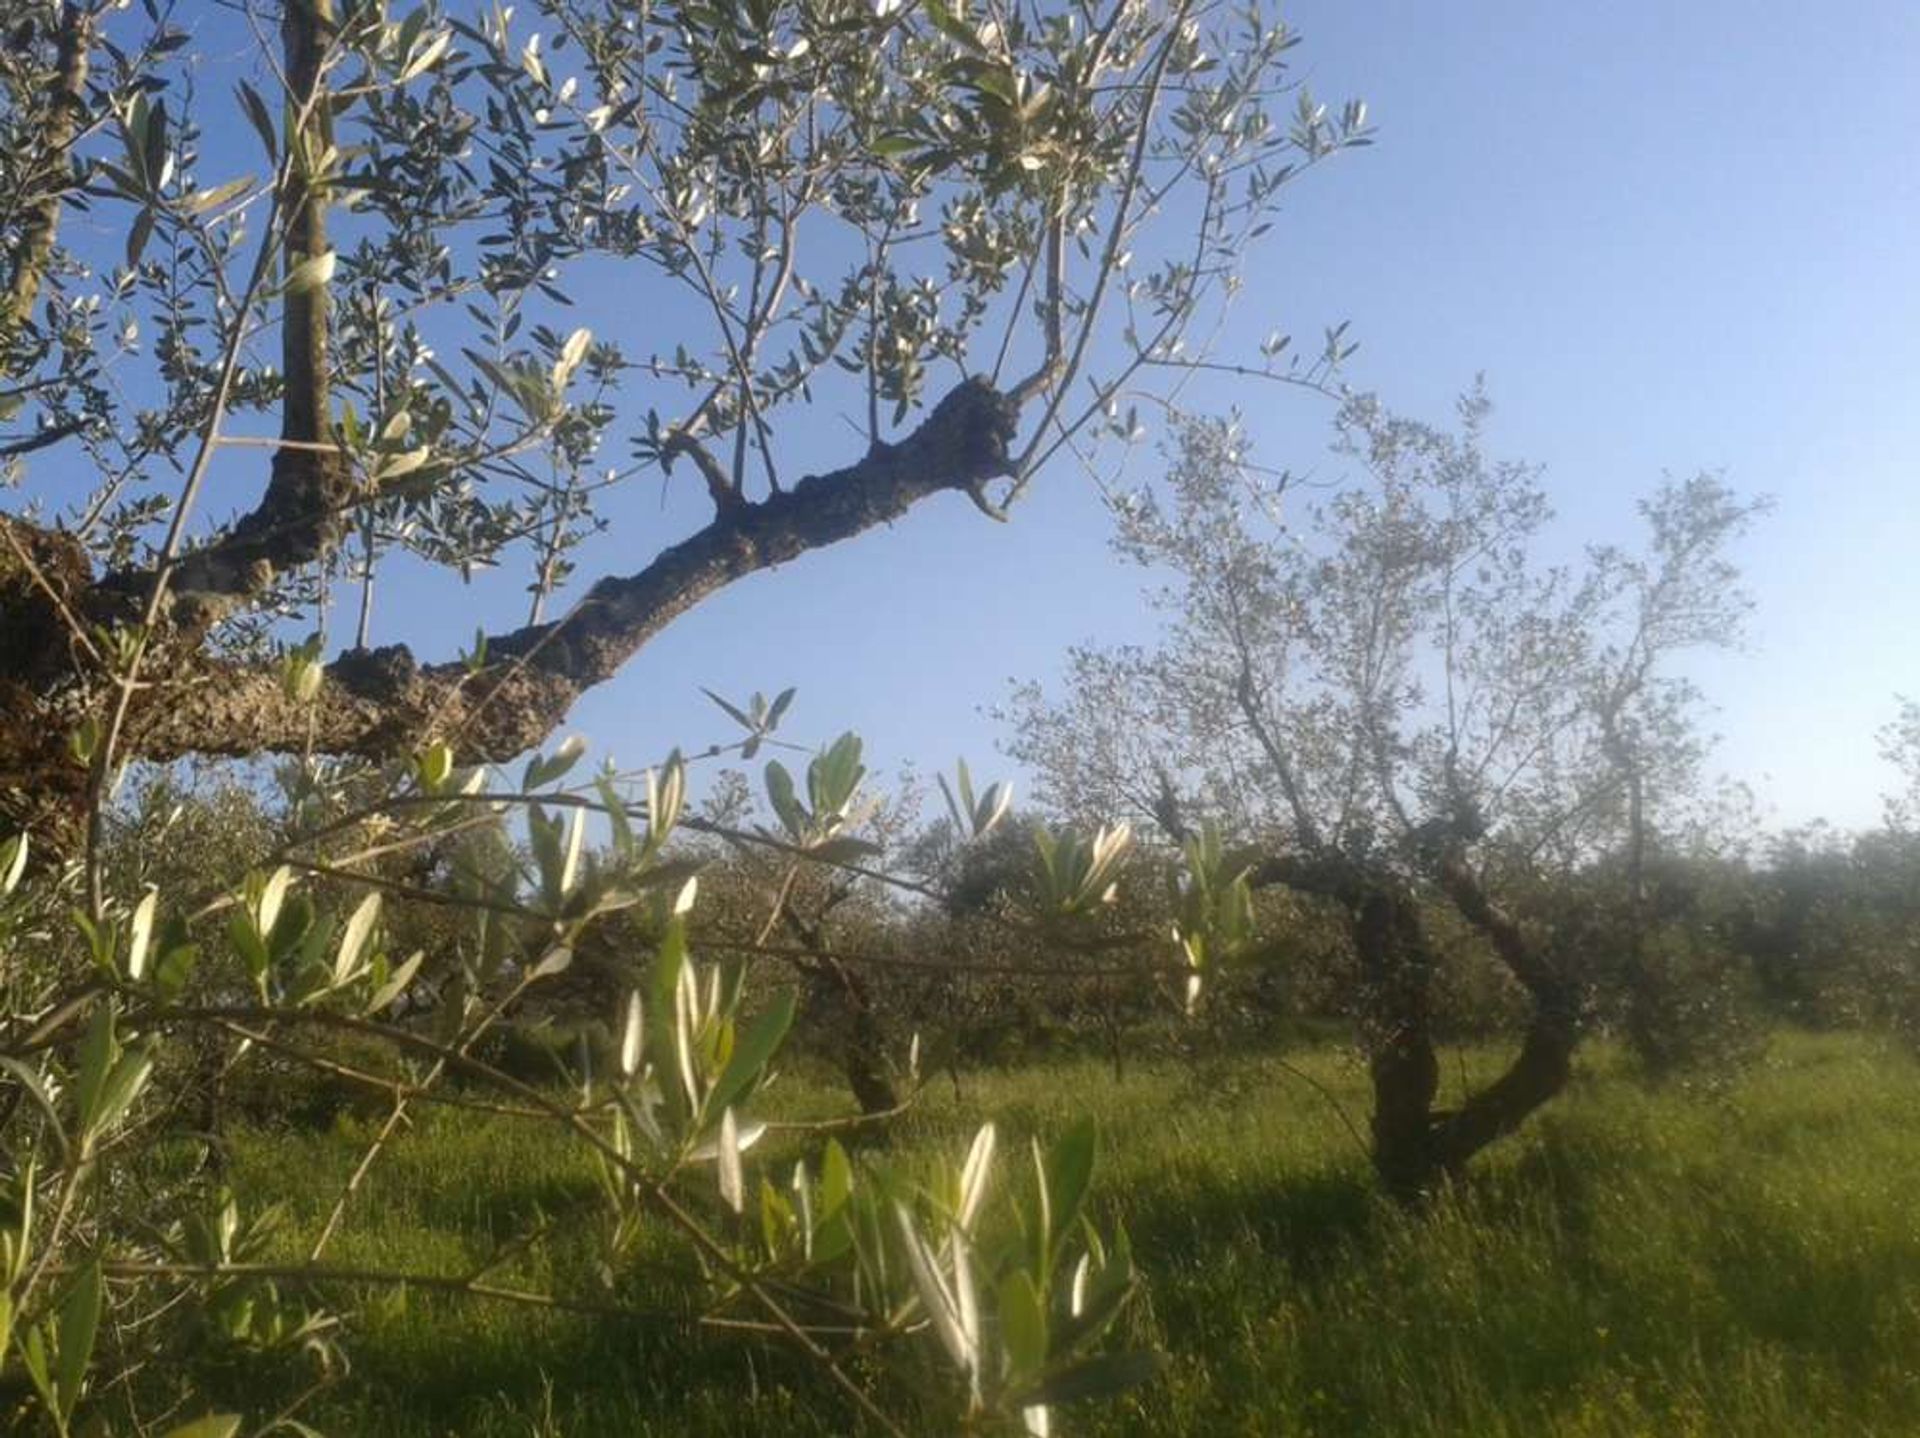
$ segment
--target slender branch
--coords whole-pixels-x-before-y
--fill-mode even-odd
[[[102,1273],[111,1278],[153,1278],[191,1280],[265,1279],[288,1283],[373,1285],[439,1292],[555,1311],[676,1327],[696,1327],[748,1333],[783,1334],[779,1324],[657,1308],[646,1309],[494,1284],[468,1276],[425,1273],[349,1265],[248,1263],[206,1264],[115,1260],[102,1263]],[[871,1331],[857,1326],[807,1325],[807,1331],[842,1336]]]
[[[406,1118],[411,1096],[403,1091],[396,1091],[382,1126],[368,1143],[360,1159],[339,1193],[308,1253],[309,1263],[318,1263],[338,1230],[356,1193]],[[468,1026],[453,1049],[460,1055],[465,1056],[509,1008],[523,996],[531,980],[530,971],[522,974],[516,983],[494,1003],[478,1021]],[[446,1059],[436,1059],[419,1085],[424,1088],[435,1086],[445,1070]]]
[[[87,868],[90,905],[97,920],[104,900],[101,860],[106,788],[137,691],[139,669],[163,611],[176,562],[184,543],[188,520],[216,452],[219,430],[225,419],[247,336],[246,318],[264,286],[272,254],[272,234],[278,215],[277,207],[269,213],[267,233],[236,311],[192,464],[175,503],[156,578],[145,605],[135,647],[123,675],[118,676],[117,693],[110,720],[92,758],[88,784]]]
[[[1053,385],[1046,418],[1057,412],[1063,397],[1078,373],[1091,341],[1105,292],[1116,267],[1119,252],[1129,228],[1130,211],[1144,171],[1147,150],[1152,132],[1152,117],[1158,105],[1159,91],[1190,7],[1190,0],[1183,0],[1167,21],[1167,37],[1161,43],[1140,109],[1127,173],[1117,198],[1113,223],[1107,237],[1091,296],[1085,308],[1071,355]],[[1033,439],[1015,464],[1015,490],[1021,489],[1030,477],[1028,465],[1046,427],[1044,418]]]
[[[661,447],[660,456],[664,467],[670,471],[673,460],[683,455],[691,460],[703,479],[717,512],[724,515],[736,512],[745,506],[745,499],[719,462],[707,448],[684,430],[676,430]]]
[[[0,443],[0,459],[19,457],[47,448],[86,429],[91,420],[84,418],[75,418],[44,427],[30,435]]]
[[[1046,349],[1035,369],[1010,389],[1009,395],[1017,403],[1023,403],[1044,391],[1061,373],[1066,361],[1064,334],[1064,261],[1066,196],[1062,194],[1056,198],[1055,209],[1047,224],[1044,258],[1045,266],[1045,292],[1041,302]],[[1009,334],[1019,318],[1017,314],[1009,320]]]
[[[364,1035],[444,1060],[448,1068],[468,1074],[512,1094],[560,1123],[620,1171],[690,1240],[708,1262],[751,1295],[769,1315],[775,1328],[821,1366],[863,1413],[893,1438],[906,1438],[904,1433],[791,1314],[764,1282],[740,1265],[664,1187],[661,1178],[647,1171],[588,1123],[586,1118],[538,1089],[429,1037],[398,1026],[317,1009],[285,1009],[247,1005],[202,1005],[156,1004],[145,1012],[150,1020],[280,1022]]]

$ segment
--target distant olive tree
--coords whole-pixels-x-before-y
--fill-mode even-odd
[[[1072,651],[1064,693],[1015,690],[1013,751],[1042,775],[1045,799],[1067,813],[1136,813],[1187,843],[1217,825],[1246,885],[1280,884],[1330,903],[1345,917],[1359,975],[1353,997],[1373,1075],[1373,1155],[1385,1187],[1404,1196],[1428,1190],[1562,1089],[1581,1026],[1588,977],[1561,960],[1585,939],[1505,902],[1606,855],[1625,864],[1627,909],[1644,905],[1646,851],[1663,812],[1693,786],[1700,754],[1697,688],[1673,667],[1685,650],[1732,643],[1748,605],[1726,551],[1757,511],[1710,476],[1665,485],[1639,507],[1647,536],[1641,551],[1593,545],[1573,564],[1546,559],[1551,513],[1536,470],[1483,455],[1484,398],[1463,401],[1457,433],[1396,417],[1369,398],[1353,398],[1339,414],[1337,450],[1346,472],[1317,495],[1261,469],[1234,423],[1184,420],[1164,483],[1118,500],[1116,547],[1155,577],[1148,599],[1166,618],[1158,646]],[[1436,945],[1423,906],[1444,903],[1487,945],[1531,1011],[1518,1055],[1497,1080],[1443,1108],[1435,1032]]]
[[[1880,757],[1895,771],[1898,786],[1884,797],[1885,823],[1892,831],[1910,835],[1920,830],[1920,701],[1902,696],[1896,717],[1878,732]]]

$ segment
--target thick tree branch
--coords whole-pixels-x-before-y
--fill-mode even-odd
[[[801,479],[792,489],[730,510],[632,576],[603,578],[565,617],[488,640],[485,665],[476,672],[459,662],[421,666],[405,648],[350,652],[329,667],[316,699],[302,704],[286,694],[276,671],[266,668],[208,662],[187,668],[182,678],[144,694],[126,736],[127,752],[149,758],[302,750],[383,758],[409,752],[431,737],[447,738],[463,759],[503,760],[541,743],[585,691],[611,678],[639,649],[680,615],[733,581],[898,519],[915,503],[945,490],[964,492],[1009,473],[1016,408],[983,380],[973,379],[951,391],[913,434],[833,473]]]
[[[1438,857],[1434,870],[1441,887],[1463,918],[1488,940],[1496,955],[1538,1003],[1560,1002],[1568,985],[1545,959],[1517,919],[1492,900],[1459,843],[1449,845]]]
[[[1527,1117],[1558,1094],[1570,1079],[1572,1055],[1578,1040],[1578,1009],[1576,989],[1543,958],[1536,943],[1515,918],[1491,899],[1457,842],[1441,853],[1435,869],[1441,886],[1462,916],[1485,936],[1505,966],[1528,991],[1534,1008],[1519,1055],[1494,1083],[1472,1094],[1456,1111],[1435,1115],[1437,1162],[1444,1171],[1456,1171],[1481,1149],[1519,1128]]]
[[[1457,1173],[1473,1156],[1502,1137],[1518,1130],[1529,1116],[1560,1093],[1570,1079],[1577,1032],[1571,1016],[1556,1009],[1538,1008],[1531,1020],[1519,1054],[1495,1082],[1473,1093],[1456,1111],[1436,1115],[1435,1149],[1437,1166],[1446,1173]]]
[[[290,275],[303,263],[327,253],[327,201],[324,152],[331,139],[330,107],[321,92],[322,66],[332,25],[333,0],[291,0],[285,7],[282,30],[287,82],[296,119],[286,140],[290,153],[287,169],[286,225],[282,238],[285,272]],[[285,382],[282,413],[282,439],[293,445],[310,445],[324,441],[331,426],[328,383],[330,310],[329,286],[319,282],[295,289],[286,297],[283,321],[282,359]]]

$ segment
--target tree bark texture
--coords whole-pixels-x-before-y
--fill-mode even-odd
[[[350,651],[328,666],[317,694],[308,702],[289,696],[275,667],[210,657],[193,625],[157,638],[125,728],[123,756],[165,761],[191,754],[227,756],[306,751],[381,759],[407,755],[432,740],[447,740],[463,761],[503,761],[544,741],[585,691],[607,680],[672,621],[732,582],[899,519],[916,504],[944,491],[969,493],[1010,472],[1016,408],[985,381],[973,378],[948,393],[915,431],[852,464],[727,511],[632,575],[603,578],[562,618],[488,638],[484,664],[419,662],[405,647]],[[0,516],[0,828],[19,823],[45,791],[71,789],[81,778],[65,738],[102,700],[99,677],[74,629],[125,613],[123,586],[93,580],[81,548],[61,534]]]
[[[1432,996],[1436,959],[1413,884],[1387,873],[1373,873],[1339,856],[1274,856],[1256,866],[1249,878],[1256,884],[1277,883],[1338,902],[1344,913],[1360,971],[1359,1016],[1373,1093],[1372,1158],[1382,1189],[1401,1202],[1417,1204],[1462,1173],[1475,1154],[1510,1133],[1566,1086],[1579,1033],[1579,991],[1543,957],[1537,939],[1491,898],[1460,844],[1454,842],[1430,856],[1432,878],[1456,910],[1485,939],[1505,968],[1528,993],[1533,1009],[1518,1053],[1497,1080],[1467,1096],[1457,1109],[1438,1109],[1439,1071]]]

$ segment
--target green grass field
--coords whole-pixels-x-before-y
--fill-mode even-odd
[[[1274,1058],[1248,1057],[1113,1072],[1088,1061],[969,1078],[958,1101],[943,1080],[896,1130],[895,1153],[957,1152],[981,1118],[996,1117],[1008,1139],[1094,1113],[1104,1142],[1095,1213],[1130,1230],[1147,1281],[1130,1336],[1168,1356],[1158,1382],[1108,1406],[1057,1412],[1055,1431],[1086,1434],[1857,1435],[1920,1433],[1920,1064],[1861,1038],[1781,1036],[1758,1065],[1717,1092],[1643,1088],[1602,1051],[1586,1053],[1573,1091],[1481,1164],[1467,1189],[1416,1218],[1372,1198],[1362,1155],[1329,1100]],[[331,1434],[838,1434],[857,1430],[845,1404],[779,1347],[691,1337],[678,1328],[389,1290],[333,1295],[349,1311],[353,1372],[301,1414]],[[537,1128],[429,1111],[375,1172],[329,1260],[461,1272],[533,1222],[550,1221],[557,1236],[502,1276],[588,1289],[566,1235],[593,1221],[595,1190],[587,1160]],[[288,1194],[306,1221],[325,1213],[365,1131],[345,1122],[326,1135],[250,1134],[239,1149],[238,1179],[249,1197]],[[1363,1118],[1363,1083],[1351,1060],[1331,1050],[1288,1057]],[[673,1305],[675,1276],[644,1269],[618,1289],[623,1304]],[[839,1102],[832,1090],[783,1080],[785,1110],[820,1113]],[[912,1431],[939,1431],[909,1402],[892,1404]]]

